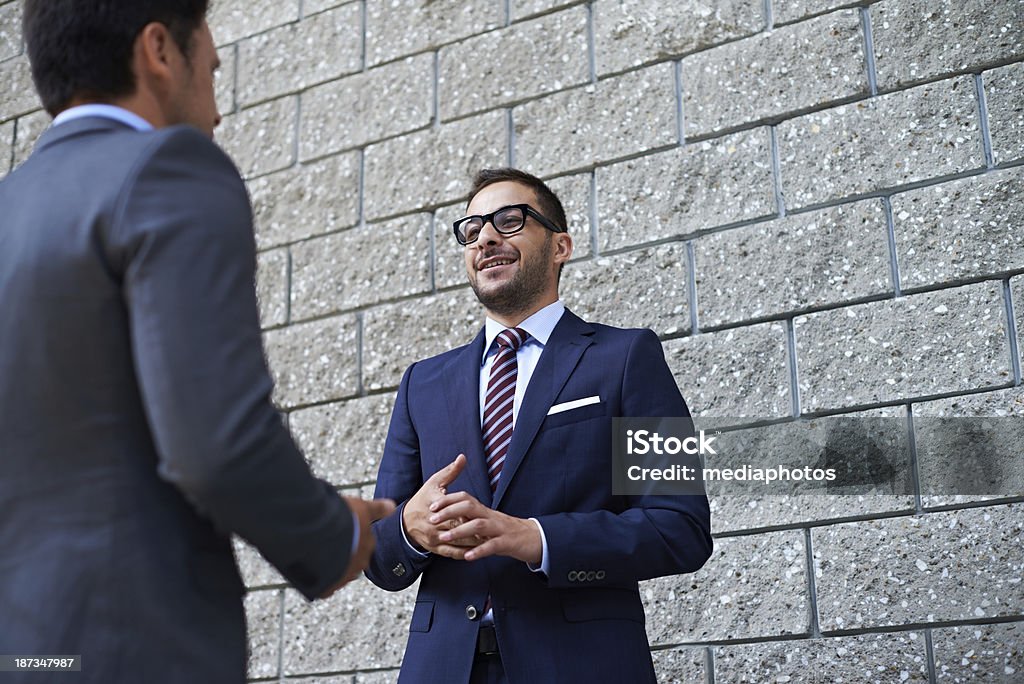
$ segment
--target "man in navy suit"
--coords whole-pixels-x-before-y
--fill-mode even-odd
[[[470,192],[467,216],[454,223],[456,240],[463,245],[468,280],[487,313],[485,326],[470,344],[411,365],[401,381],[379,472],[376,495],[401,502],[395,513],[373,524],[378,543],[366,574],[380,587],[397,592],[422,577],[399,681],[405,683],[655,682],[638,582],[649,578],[698,570],[712,553],[709,507],[705,496],[617,496],[612,494],[612,417],[689,415],[652,330],[622,329],[582,321],[558,301],[558,277],[574,248],[560,201],[541,180],[513,168],[480,171]]]

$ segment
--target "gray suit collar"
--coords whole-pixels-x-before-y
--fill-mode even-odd
[[[93,117],[89,116],[76,119],[54,126],[49,127],[41,136],[36,146],[37,151],[56,144],[71,138],[93,133],[133,130],[130,126],[110,118],[104,117]]]

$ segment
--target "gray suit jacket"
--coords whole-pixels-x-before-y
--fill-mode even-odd
[[[231,161],[216,145],[191,128],[175,127],[142,134],[111,120],[86,117],[47,130],[29,159],[0,183],[0,655],[83,654],[82,675],[53,675],[69,682],[243,682],[246,675],[246,646],[243,592],[227,533],[235,532],[252,543],[309,599],[341,578],[349,561],[354,526],[350,510],[329,485],[313,477],[270,401],[272,383],[265,364],[254,289],[255,249],[250,207],[244,185]]]

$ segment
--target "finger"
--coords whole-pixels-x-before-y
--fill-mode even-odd
[[[449,494],[445,494],[432,501],[428,507],[432,511],[438,511],[445,507],[457,502],[468,500],[476,500],[469,492],[462,491]]]
[[[367,506],[367,510],[371,521],[379,520],[391,514],[396,509],[396,505],[394,501],[390,499],[375,499],[366,502]]]
[[[469,561],[475,561],[490,556],[498,554],[502,551],[504,544],[501,537],[497,537],[488,540],[463,553],[463,559]]]
[[[453,503],[432,514],[428,519],[431,524],[438,525],[447,521],[462,517],[469,519],[481,518],[487,516],[483,506],[474,500],[470,499]]]
[[[491,527],[488,520],[484,519],[474,519],[464,523],[453,529],[444,532],[439,535],[440,541],[444,543],[456,543],[464,546],[464,542],[473,538],[486,538],[491,536]]]
[[[465,560],[465,555],[469,549],[461,546],[446,544],[442,544],[435,548],[434,553],[439,555],[457,560]]]
[[[436,472],[427,481],[431,485],[441,488],[445,487],[457,478],[464,468],[467,462],[464,454],[459,454],[453,462]]]

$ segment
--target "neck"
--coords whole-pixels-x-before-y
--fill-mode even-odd
[[[512,328],[517,326],[525,320],[547,306],[558,300],[557,293],[552,296],[544,299],[528,308],[515,312],[498,312],[488,309],[486,311],[488,317],[507,328]]]
[[[101,99],[77,96],[72,98],[64,110],[87,104],[104,104],[118,107],[135,114],[142,118],[157,128],[169,125],[163,116],[159,107],[155,102],[137,93],[126,97],[111,99]]]

